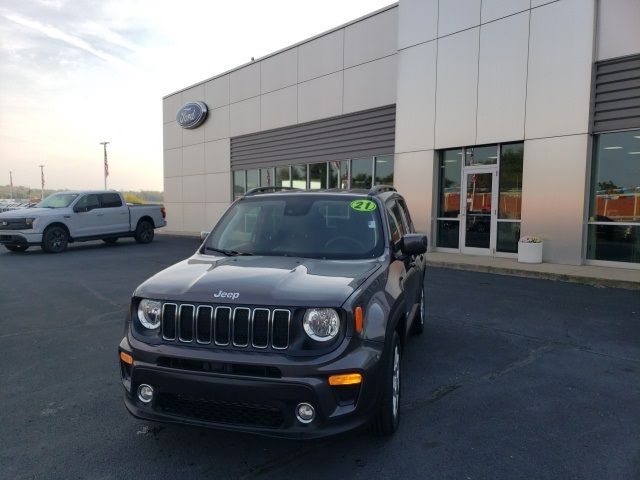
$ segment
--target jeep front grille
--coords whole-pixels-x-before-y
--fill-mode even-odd
[[[290,341],[291,319],[291,312],[287,309],[279,309],[236,307],[184,304],[164,303],[162,311],[161,333],[164,340],[171,342],[204,345],[229,346],[228,347],[284,350],[288,348]]]

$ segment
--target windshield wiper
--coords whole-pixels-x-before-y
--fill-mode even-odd
[[[222,249],[215,248],[213,247],[205,246],[205,250],[209,251],[213,251],[217,252],[222,253],[227,256],[249,256],[253,254],[249,253],[239,252],[238,251]]]

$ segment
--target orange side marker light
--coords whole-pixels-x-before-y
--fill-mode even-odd
[[[351,373],[347,374],[343,374],[333,375],[329,376],[329,384],[332,386],[353,385],[362,383],[362,375],[359,373]]]
[[[354,311],[355,325],[355,331],[360,334],[363,330],[363,324],[364,320],[363,315],[363,310],[361,306],[357,306]]]
[[[120,352],[120,360],[126,364],[131,365],[133,364],[133,357],[129,354],[123,351]]]

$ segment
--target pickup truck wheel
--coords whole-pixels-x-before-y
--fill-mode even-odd
[[[401,387],[401,348],[398,334],[394,331],[392,342],[391,351],[383,368],[382,391],[378,407],[378,411],[372,425],[373,433],[380,436],[390,436],[397,430],[399,423],[399,410]]]
[[[102,239],[103,242],[110,245],[113,244],[115,244],[118,240],[120,238],[114,237],[109,237],[111,238],[106,238]]]
[[[426,317],[426,305],[425,290],[424,285],[421,290],[421,294],[419,307],[413,322],[411,330],[413,334],[418,335],[422,334],[424,330],[425,323]]]
[[[66,230],[59,226],[53,226],[46,229],[43,235],[42,248],[46,253],[60,253],[66,250],[68,243],[68,234]]]
[[[5,248],[10,251],[13,252],[24,252],[30,247],[27,245],[5,245]]]
[[[152,242],[154,235],[154,226],[150,221],[146,220],[140,220],[136,228],[134,237],[137,243],[146,244]]]

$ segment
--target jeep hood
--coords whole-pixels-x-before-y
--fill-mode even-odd
[[[140,285],[133,295],[154,299],[181,302],[294,307],[300,306],[339,307],[381,264],[378,259],[350,261],[311,259],[292,257],[251,256],[222,257],[196,254],[192,257],[163,270]],[[225,294],[216,297],[221,291]]]

